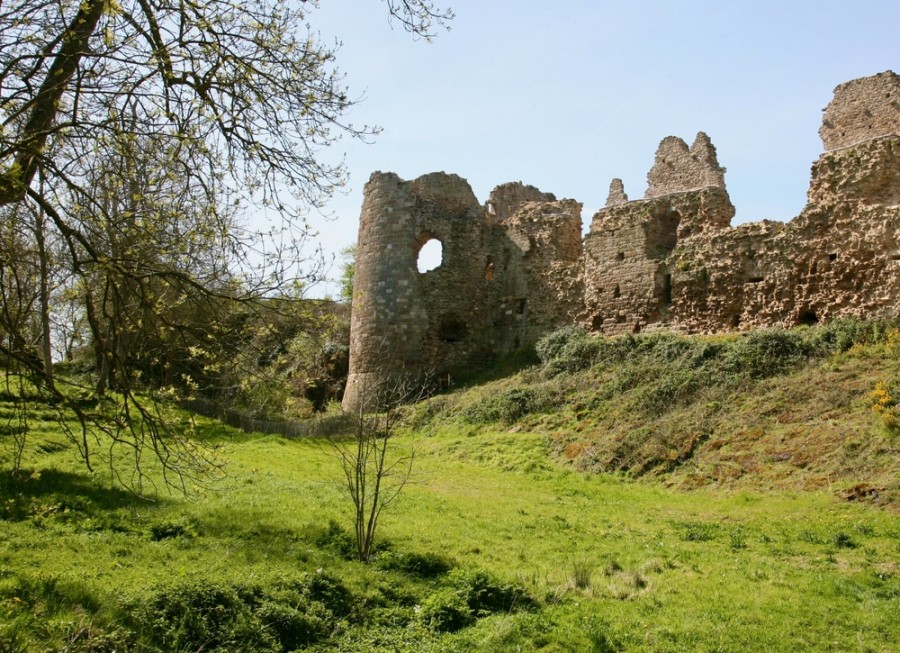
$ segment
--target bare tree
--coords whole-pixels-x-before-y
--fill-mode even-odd
[[[352,437],[346,439],[332,438],[331,443],[338,455],[343,473],[343,490],[353,505],[354,532],[358,558],[364,562],[369,562],[374,549],[376,533],[382,512],[393,503],[410,480],[415,456],[415,447],[401,448],[396,441],[397,428],[402,418],[402,408],[425,397],[428,390],[428,383],[414,377],[371,373],[360,378],[358,382],[365,385],[357,389],[360,400],[354,416],[354,429]]]

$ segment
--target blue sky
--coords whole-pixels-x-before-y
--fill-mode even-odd
[[[431,43],[416,40],[388,20],[385,5],[375,0],[323,0],[308,18],[324,38],[342,41],[337,61],[352,95],[365,96],[349,117],[353,123],[377,124],[384,129],[372,145],[342,139],[328,156],[344,156],[350,175],[349,185],[329,204],[334,220],[313,219],[326,252],[336,252],[355,241],[363,186],[373,170],[394,171],[407,180],[438,169],[465,177],[482,203],[497,184],[518,180],[584,203],[583,221],[587,227],[592,214],[604,204],[612,177],[622,177],[630,199],[642,198],[657,145],[667,135],[678,135],[690,143],[698,131],[708,132],[716,148],[737,215],[734,223],[795,217],[805,203],[810,166],[823,149],[818,134],[822,112],[838,83],[890,69],[900,72],[900,4],[894,0],[718,0],[556,0],[449,0],[457,19]]]

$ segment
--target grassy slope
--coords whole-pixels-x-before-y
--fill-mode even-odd
[[[329,520],[349,524],[347,507],[334,482],[338,468],[329,448],[320,442],[238,435],[212,423],[205,424],[225,445],[231,476],[215,490],[191,501],[168,496],[153,503],[138,501],[84,475],[51,423],[34,422],[26,463],[39,472],[21,486],[2,486],[3,520],[0,527],[0,639],[12,650],[112,650],[128,639],[117,630],[134,606],[145,604],[164,588],[189,583],[268,584],[320,568],[344,580],[362,610],[385,616],[346,622],[320,650],[583,651],[892,651],[900,648],[900,521],[894,504],[847,502],[838,493],[861,482],[884,489],[879,496],[888,498],[898,479],[897,439],[887,434],[871,413],[868,395],[876,379],[898,376],[897,362],[876,348],[859,348],[792,373],[686,401],[658,415],[639,414],[627,393],[613,401],[597,396],[606,381],[590,371],[549,380],[533,372],[439,398],[429,409],[440,416],[398,442],[417,446],[416,479],[385,518],[381,533],[391,546],[381,562],[413,553],[440,553],[462,569],[481,568],[524,587],[539,603],[532,611],[493,614],[454,634],[439,634],[422,626],[416,612],[447,584],[447,574],[433,578],[398,571],[378,562],[367,568],[338,554],[327,538]],[[530,413],[513,425],[467,423],[458,417],[465,407],[523,385],[566,394],[567,400],[554,411]],[[581,473],[609,461],[610,442],[625,437],[638,425],[667,437],[650,443],[644,439],[631,469],[642,468],[652,480],[635,480],[627,475]],[[701,427],[704,434],[685,457],[676,444]],[[667,447],[675,451],[678,464],[665,464]]]
[[[900,384],[900,336],[895,335],[892,345],[857,346],[843,352],[793,365],[784,373],[765,378],[730,379],[720,384],[715,372],[683,378],[694,370],[677,357],[661,360],[648,356],[620,365],[599,366],[554,376],[534,367],[486,386],[476,387],[444,400],[442,410],[449,415],[478,415],[499,396],[530,389],[539,406],[518,418],[510,431],[526,429],[548,436],[557,461],[588,472],[624,472],[633,476],[653,475],[670,486],[686,489],[709,486],[727,489],[780,490],[869,490],[867,498],[884,505],[900,500],[900,437],[888,431],[872,410],[872,392],[878,381]],[[481,419],[468,419],[477,427]]]

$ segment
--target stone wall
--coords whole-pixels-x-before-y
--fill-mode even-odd
[[[823,122],[819,132],[826,151],[849,146],[862,141],[888,134],[900,134],[900,78],[890,70],[876,75],[847,82],[835,87],[834,97],[824,111]]]
[[[556,197],[551,193],[544,193],[534,186],[526,185],[521,182],[509,182],[498,186],[493,189],[488,200],[485,204],[487,215],[496,223],[502,222],[509,218],[522,203],[527,202],[555,201]]]
[[[390,173],[374,173],[367,186],[360,223],[351,325],[351,363],[344,408],[357,408],[371,380],[387,375],[433,373],[445,382],[527,344],[556,327],[576,323],[599,333],[613,334],[668,329],[689,333],[810,324],[841,316],[900,317],[900,82],[891,71],[837,86],[820,131],[826,151],[813,166],[807,207],[788,224],[766,221],[730,227],[734,212],[714,146],[702,131],[690,147],[677,136],[662,140],[650,171],[644,200],[629,201],[620,179],[612,180],[607,205],[593,216],[588,236],[581,238],[581,205],[517,182],[497,186],[484,206],[479,204],[466,181],[457,176],[438,172],[407,182]],[[415,266],[419,248],[431,238],[441,240],[444,258],[437,269],[421,274]]]
[[[582,240],[581,204],[571,199],[552,202],[525,202],[502,225],[495,243],[503,253],[503,260],[510,260],[511,264],[505,274],[499,271],[495,278],[500,290],[499,319],[506,321],[510,315],[518,316],[517,332],[497,338],[497,353],[507,353],[521,346],[533,343],[548,330],[571,323],[580,317],[583,291],[581,274]]]
[[[724,175],[726,170],[719,166],[715,149],[707,135],[700,131],[690,149],[681,138],[670,136],[662,140],[657,150],[653,166],[647,175],[648,185],[644,198],[654,198],[673,193],[688,191],[710,187],[725,188]]]

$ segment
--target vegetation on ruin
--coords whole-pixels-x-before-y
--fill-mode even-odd
[[[350,507],[340,486],[341,466],[327,440],[242,433],[198,416],[192,438],[213,447],[227,463],[225,479],[189,499],[163,493],[144,500],[115,487],[105,469],[90,476],[76,460],[76,446],[58,429],[58,406],[36,402],[24,432],[16,430],[17,397],[2,394],[0,506],[0,649],[14,651],[655,651],[893,651],[900,645],[900,522],[897,510],[900,437],[891,418],[899,402],[900,342],[898,324],[847,322],[811,329],[693,338],[659,334],[600,340],[570,329],[541,341],[538,360],[524,353],[471,383],[408,408],[397,440],[417,450],[412,480],[384,515],[370,562],[358,562]],[[11,473],[16,437],[26,435],[18,472]],[[334,428],[340,418],[320,418]]]

